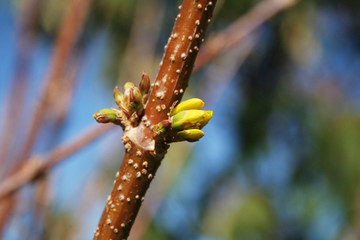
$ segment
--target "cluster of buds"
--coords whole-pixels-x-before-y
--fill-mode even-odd
[[[114,88],[114,97],[115,101],[121,110],[130,118],[134,113],[139,117],[142,113],[144,109],[144,105],[145,105],[149,95],[150,87],[150,81],[149,76],[145,73],[143,73],[141,81],[139,87],[135,86],[132,82],[126,82],[123,87],[123,95],[117,87]]]
[[[156,132],[166,134],[170,128],[175,135],[173,141],[181,141],[185,140],[191,142],[197,141],[204,136],[204,132],[200,130],[209,122],[212,117],[213,113],[212,111],[208,111],[200,110],[204,107],[204,102],[200,99],[196,98],[192,98],[181,103],[176,106],[170,113],[170,120],[165,120],[156,125]]]
[[[141,116],[143,112],[146,103],[149,96],[150,86],[150,80],[149,76],[145,73],[143,73],[141,81],[139,87],[135,86],[132,82],[126,82],[123,87],[123,92],[122,94],[118,88],[119,87],[115,87],[113,92],[115,101],[118,106],[120,110],[114,109],[103,109],[97,112],[93,115],[96,120],[101,123],[105,123],[112,122],[116,124],[121,124],[122,117],[121,116],[123,112],[128,120],[129,119],[132,122],[136,122]],[[119,112],[122,111],[122,113]]]
[[[163,138],[168,142],[185,141],[193,142],[197,141],[204,136],[204,132],[200,130],[209,122],[214,112],[210,111],[201,110],[205,104],[201,99],[193,98],[180,103],[170,111],[169,115],[169,119],[164,120],[157,124],[153,128],[156,136]],[[112,122],[125,128],[130,125],[137,126],[138,123],[144,111],[145,106],[149,96],[150,88],[150,80],[148,75],[144,72],[139,87],[130,82],[126,82],[123,87],[123,94],[116,86],[114,89],[114,99],[119,108],[120,109],[103,109],[97,112],[93,115],[97,122],[104,123]]]

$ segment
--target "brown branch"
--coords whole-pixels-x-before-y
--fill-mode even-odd
[[[185,0],[180,8],[180,12],[176,19],[175,25],[171,35],[165,48],[166,50],[160,65],[160,69],[154,84],[147,104],[145,109],[145,113],[139,126],[135,128],[125,131],[123,139],[125,146],[125,154],[120,168],[116,175],[112,192],[107,199],[107,203],[97,228],[95,232],[94,239],[126,239],[128,235],[149,185],[155,174],[168,148],[168,144],[162,140],[158,139],[154,139],[154,134],[151,127],[163,120],[168,118],[170,108],[176,101],[180,101],[188,82],[199,47],[203,40],[204,34],[211,17],[216,1],[206,0]]]
[[[240,42],[249,35],[266,21],[278,13],[287,8],[295,4],[298,0],[265,0],[256,5],[254,8],[245,15],[241,17],[236,21],[224,30],[214,36],[210,36],[206,43],[203,47],[199,54],[194,67],[194,71],[198,70],[203,67],[209,62],[221,53],[230,49]]]
[[[46,156],[44,157],[35,156],[29,159],[17,173],[13,175],[8,177],[7,179],[0,183],[0,200],[10,195],[28,183],[31,182],[44,173],[54,167],[64,159],[75,153],[82,148],[97,139],[101,135],[107,132],[114,127],[110,125],[106,126],[101,125],[93,127],[87,130],[78,137],[71,141],[57,148]]]

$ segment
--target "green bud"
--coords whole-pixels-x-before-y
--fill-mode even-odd
[[[133,109],[137,110],[142,107],[142,98],[143,98],[139,88],[138,87],[134,87],[130,89],[129,94],[130,105]]]
[[[198,129],[190,129],[186,130],[183,130],[177,133],[177,135],[181,138],[186,140],[190,142],[194,142],[197,141],[204,136],[204,132]]]
[[[170,114],[170,116],[173,116],[178,113],[182,111],[189,110],[195,109],[193,110],[198,110],[202,109],[205,104],[201,99],[197,98],[193,98],[188,100],[187,100],[180,103],[174,108],[172,110]]]
[[[125,94],[128,89],[129,91],[132,87],[136,87],[135,86],[132,82],[126,82],[123,87],[123,93]]]
[[[147,73],[143,72],[142,78],[140,83],[139,86],[140,90],[142,95],[148,94],[150,89],[150,79]]]
[[[194,110],[185,110],[187,111],[182,111],[176,114],[172,117],[172,128],[177,130],[181,130],[193,128],[201,129],[202,128],[207,124],[212,117],[213,113],[212,111]]]
[[[140,103],[142,103],[142,97],[143,97],[139,88],[135,86],[136,87],[133,87],[131,91],[133,92],[133,100],[131,100],[131,102]]]
[[[93,116],[97,122],[102,123],[115,122],[117,117],[116,112],[114,109],[103,109],[98,111],[93,115]]]
[[[113,93],[116,104],[119,106],[123,103],[123,98],[124,98],[122,94],[118,88],[117,85],[114,89]]]
[[[134,112],[133,110],[133,106],[131,106],[131,99],[130,99],[131,97],[133,101],[134,99],[134,97],[130,95],[134,95],[133,90],[132,90],[135,86],[134,84],[130,82],[126,82],[124,85],[123,90],[124,88],[123,96],[123,100],[121,105],[120,106],[121,109],[129,116]]]

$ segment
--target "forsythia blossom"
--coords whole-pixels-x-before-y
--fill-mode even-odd
[[[201,130],[209,121],[212,117],[213,113],[212,111],[208,111],[200,110],[204,106],[204,102],[202,100],[195,98],[183,102],[179,104],[172,110],[170,115],[171,117],[172,126],[171,124],[172,129],[177,130],[177,136],[183,139],[191,142],[200,140],[199,139],[205,135]]]

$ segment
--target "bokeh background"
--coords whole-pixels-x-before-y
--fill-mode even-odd
[[[301,0],[288,7],[285,0],[218,0],[215,14],[207,34],[209,38],[222,33],[236,21],[252,14],[253,18],[247,18],[245,27],[259,21],[257,26],[229,48],[224,48],[219,55],[192,75],[184,98],[201,97],[206,103],[205,108],[214,111],[214,117],[205,128],[205,137],[197,143],[173,143],[149,189],[129,239],[234,239],[247,240],[276,239],[303,240],[360,239],[360,0]],[[91,114],[100,109],[115,106],[112,96],[112,88],[127,81],[139,82],[143,70],[154,80],[163,52],[163,48],[171,31],[180,1],[166,0],[12,0],[0,0],[0,183],[23,168],[36,156],[40,161],[60,145],[70,142],[96,126]],[[113,128],[97,138],[15,193],[11,199],[12,204],[6,206],[4,198],[0,201],[1,239],[11,240],[24,239],[91,239],[112,186],[113,178],[120,165],[123,152],[120,128]],[[40,100],[48,105],[39,115],[42,121],[34,133],[30,133],[35,109]],[[279,3],[287,6],[273,13],[270,19],[263,19],[267,12],[253,10],[265,2],[269,12]],[[71,19],[66,37],[60,34],[72,9],[76,9],[75,18]],[[43,94],[47,82],[52,81],[49,76],[57,78],[48,95]],[[25,143],[31,134],[35,136],[30,147]],[[243,29],[232,29],[233,36]],[[55,55],[64,60],[54,63]],[[50,75],[57,63],[57,74]],[[70,45],[69,52],[61,45]]]

